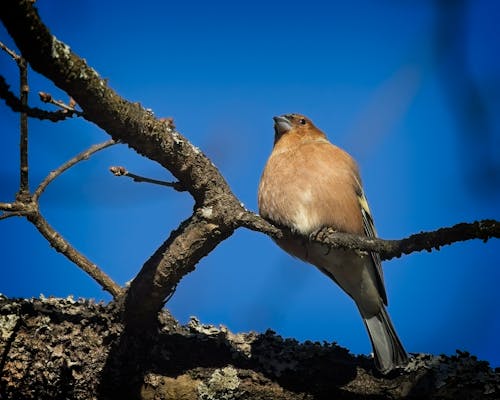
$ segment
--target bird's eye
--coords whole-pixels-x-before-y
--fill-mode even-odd
[[[306,124],[306,120],[303,118],[302,117],[299,121],[299,122],[301,125],[305,125]]]

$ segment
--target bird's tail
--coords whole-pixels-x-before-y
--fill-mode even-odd
[[[385,307],[382,306],[379,313],[373,317],[367,318],[363,317],[364,322],[370,338],[374,352],[375,364],[378,370],[385,374],[389,372],[396,367],[401,366],[406,364],[408,360],[408,356],[393,326]]]

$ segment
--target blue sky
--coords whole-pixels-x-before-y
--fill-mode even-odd
[[[174,116],[177,128],[212,159],[246,207],[256,211],[256,188],[273,141],[272,116],[295,111],[307,115],[336,143],[357,158],[380,237],[401,238],[417,232],[485,218],[500,219],[500,87],[499,2],[482,0],[469,3],[459,26],[451,8],[439,12],[434,2],[359,1],[349,2],[146,2],[92,2],[38,1],[41,16],[56,36],[86,60],[124,97],[152,109],[158,117]],[[267,236],[240,229],[206,258],[181,283],[167,306],[182,323],[194,315],[205,323],[224,324],[234,331],[262,331],[269,328],[288,338],[335,341],[359,354],[372,351],[360,317],[351,300],[321,273],[282,252]],[[193,202],[189,195],[112,176],[107,170],[110,165],[123,165],[132,172],[158,179],[172,179],[169,173],[153,162],[142,158],[122,144],[102,152],[64,174],[48,188],[41,201],[42,212],[54,228],[122,285],[134,277],[142,264],[177,225],[191,214]],[[498,291],[500,258],[500,241],[457,243],[438,252],[414,254],[384,263],[390,314],[407,351],[439,354],[467,350],[499,367],[500,308]],[[61,255],[54,252],[26,220],[11,218],[0,222],[2,272],[0,291],[8,296],[69,295],[109,300],[109,296]],[[90,145],[107,139],[107,135],[94,125],[77,119],[57,124],[30,120],[30,167],[32,189],[52,169]],[[18,185],[18,116],[1,105],[2,140],[0,178],[0,201],[12,201]],[[34,72],[30,75],[31,105],[38,105],[37,91],[50,92],[56,99],[67,97]],[[0,54],[0,71],[17,88],[16,68],[6,55]],[[479,96],[475,101],[463,87],[471,81]],[[0,40],[12,43],[2,26]],[[452,41],[439,41],[449,31]]]

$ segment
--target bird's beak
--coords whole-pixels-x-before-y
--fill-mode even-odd
[[[292,125],[289,119],[284,116],[276,116],[272,118],[275,122],[274,126],[277,134],[281,135],[282,134],[292,129]]]

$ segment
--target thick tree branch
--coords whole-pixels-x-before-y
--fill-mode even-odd
[[[0,394],[5,399],[32,399],[41,400],[59,398],[78,400],[99,399],[181,399],[188,400],[211,399],[305,400],[358,399],[435,399],[482,400],[499,398],[500,374],[483,361],[463,352],[448,356],[415,355],[403,373],[386,376],[374,375],[369,357],[351,355],[348,350],[332,343],[298,342],[292,339],[285,339],[270,331],[263,333],[232,333],[226,328],[202,324],[194,318],[185,326],[181,326],[165,310],[161,314],[159,327],[135,360],[133,374],[130,378],[135,380],[138,396],[128,387],[116,383],[116,377],[123,373],[123,364],[113,345],[123,334],[123,329],[116,317],[114,306],[69,299],[34,299],[10,300],[0,295],[0,360],[2,371]],[[142,335],[124,351],[130,352],[137,342],[146,338]]]
[[[150,326],[155,323],[157,310],[164,304],[165,298],[169,297],[182,278],[194,269],[198,261],[212,251],[218,243],[231,235],[232,231],[221,231],[216,224],[207,222],[206,217],[207,210],[200,210],[181,224],[157,250],[144,265],[137,277],[133,280],[128,290],[125,308],[125,320],[129,326],[144,329],[145,325]]]

